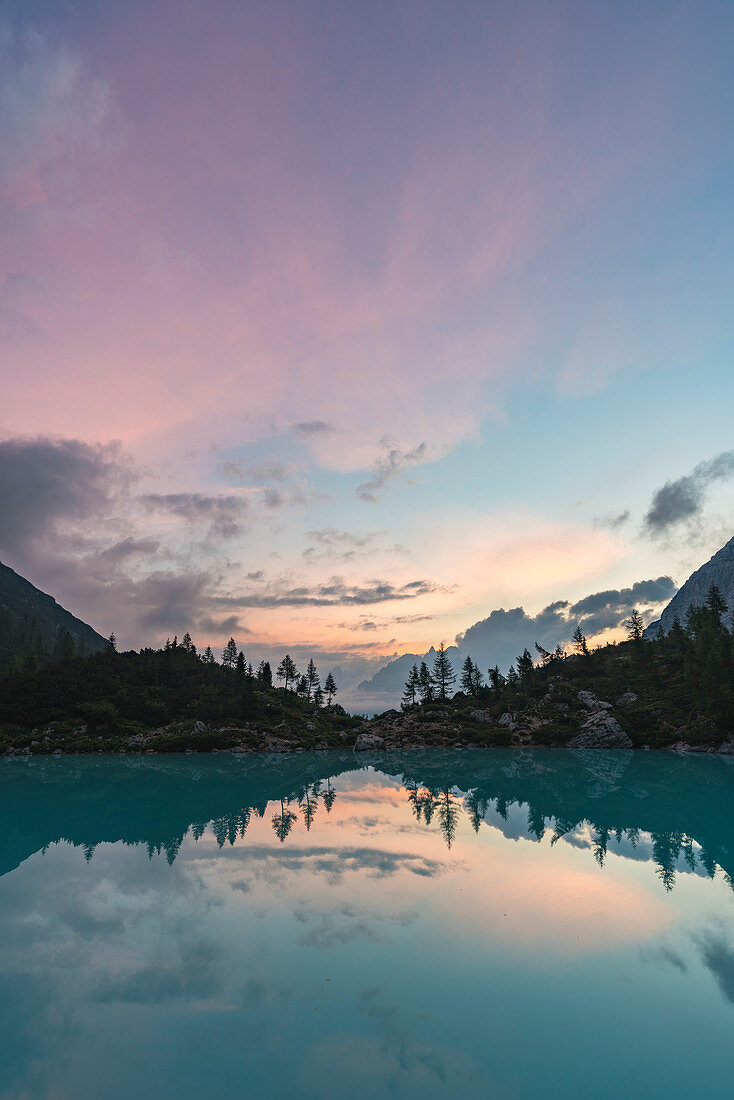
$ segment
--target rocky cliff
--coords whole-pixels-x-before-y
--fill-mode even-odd
[[[684,624],[687,610],[691,606],[698,606],[703,604],[712,584],[717,585],[730,609],[725,618],[727,625],[731,626],[734,609],[734,536],[705,564],[693,573],[662,612],[660,619],[649,625],[647,632],[648,637],[655,637],[659,632],[668,633],[676,616]]]

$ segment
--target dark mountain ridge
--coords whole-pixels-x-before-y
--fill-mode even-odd
[[[21,661],[25,659],[40,661],[66,656],[88,654],[101,650],[105,645],[105,639],[90,626],[59,605],[53,597],[41,591],[6,565],[0,563],[0,668],[7,667],[15,660]]]

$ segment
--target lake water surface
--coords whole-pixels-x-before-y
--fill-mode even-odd
[[[721,1097],[731,1095],[734,1058],[734,760],[652,753],[489,750],[362,756],[333,753],[239,757],[222,755],[0,760],[0,1096],[14,1098],[393,1097]]]

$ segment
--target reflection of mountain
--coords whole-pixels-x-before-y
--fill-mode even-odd
[[[649,836],[650,853],[640,844],[636,855],[653,860],[666,887],[672,887],[679,862],[712,875],[720,865],[729,880],[734,871],[734,760],[718,757],[695,758],[650,753],[492,750],[486,751],[409,752],[371,758],[370,763],[390,775],[399,777],[407,793],[406,806],[422,824],[440,830],[450,848],[455,842],[459,819],[467,817],[477,832],[488,821],[511,839],[522,835],[539,840],[546,834],[589,848],[602,865],[611,838],[633,850],[642,836]],[[310,830],[333,805],[339,776],[368,762],[351,754],[327,753],[243,758],[190,757],[103,759],[90,758],[7,761],[0,766],[0,875],[11,871],[32,854],[61,839],[84,847],[90,854],[99,842],[145,843],[151,852],[164,850],[172,862],[188,829],[198,838],[208,825],[220,845],[244,836],[253,813],[263,817],[269,804],[277,804],[271,823],[278,840],[285,842],[297,820]]]

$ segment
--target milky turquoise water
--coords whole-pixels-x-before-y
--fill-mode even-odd
[[[656,754],[491,751],[371,756],[319,753],[269,757],[202,756],[0,760],[0,1096],[16,1098],[279,1097],[714,1097],[731,1095],[734,1055],[734,761]]]

